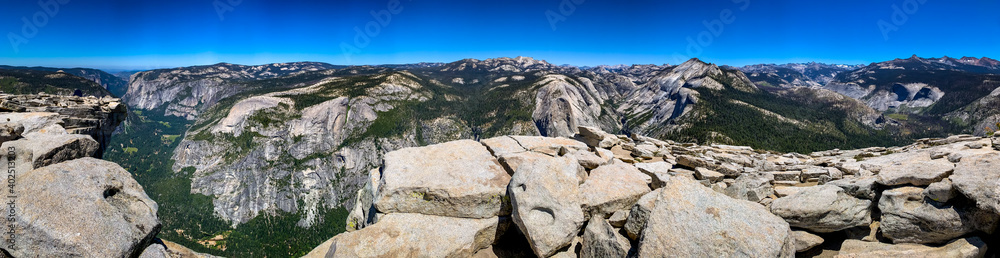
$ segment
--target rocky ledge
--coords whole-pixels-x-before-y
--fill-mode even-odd
[[[94,117],[68,117],[64,114],[44,112],[0,113],[0,159],[7,161],[4,207],[2,257],[206,257],[181,246],[155,238],[161,226],[156,214],[158,207],[126,170],[114,163],[97,159],[100,144],[90,135],[76,133],[109,131],[106,127],[115,128],[117,121],[111,124],[99,123],[91,127],[85,121]],[[67,105],[45,106],[46,110],[83,110],[88,103],[77,103],[77,106]],[[56,103],[75,100],[53,97]],[[65,125],[86,126],[66,128]]]
[[[36,112],[52,113],[44,119],[58,119],[57,124],[70,134],[76,134],[89,135],[99,143],[97,157],[102,155],[110,137],[120,123],[124,121],[127,115],[125,107],[118,98],[89,96],[85,97],[42,94],[34,95],[13,95],[0,93],[0,112]],[[25,129],[30,131],[35,128],[27,127]]]
[[[774,153],[736,146],[683,144],[638,136],[630,137],[609,134],[593,128],[581,127],[575,139],[520,136],[506,136],[477,141],[463,140],[424,147],[403,149],[386,154],[382,168],[372,170],[365,186],[357,193],[355,205],[347,222],[348,232],[335,236],[313,250],[307,257],[354,257],[399,256],[440,257],[655,257],[672,256],[713,257],[774,257],[813,256],[866,257],[879,256],[980,257],[986,254],[988,241],[994,241],[1000,208],[1000,139],[955,136],[944,139],[926,139],[905,147],[823,151],[806,155]]]

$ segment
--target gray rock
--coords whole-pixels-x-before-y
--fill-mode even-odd
[[[580,195],[582,204],[585,212],[590,216],[599,216],[603,218],[606,215],[610,215],[619,210],[627,209],[633,205],[641,196],[651,191],[646,180],[641,172],[633,166],[622,162],[617,162],[610,165],[605,165],[593,170],[584,184],[580,186]]]
[[[721,180],[724,176],[723,174],[712,170],[701,167],[697,167],[696,169],[695,167],[695,175],[697,179],[702,180],[708,180],[711,182],[717,182]]]
[[[883,191],[878,206],[882,213],[880,229],[884,236],[896,243],[943,243],[982,228],[990,234],[997,225],[998,215],[980,210],[975,207],[959,207],[951,205],[932,204],[925,201],[922,188],[914,187],[901,187],[894,189]]]
[[[650,185],[654,190],[663,186],[665,181],[669,180],[670,176],[670,171],[673,166],[669,163],[660,161],[662,162],[642,163],[635,164],[636,168],[643,173],[644,173],[652,178],[652,182]]]
[[[965,196],[975,201],[980,208],[1000,214],[1000,187],[996,187],[1000,182],[1000,170],[996,169],[1000,166],[1000,153],[991,153],[968,157],[958,164],[953,174],[949,177],[953,183],[954,187]]]
[[[872,176],[865,177],[854,177],[831,181],[826,184],[841,187],[847,193],[855,197],[863,199],[874,200],[876,196],[876,177]]]
[[[767,172],[767,173],[772,175],[773,179],[776,181],[787,181],[800,182],[802,181],[801,172],[802,171],[775,171],[773,172]]]
[[[899,165],[884,167],[877,176],[877,182],[883,185],[894,186],[909,184],[919,186],[925,186],[938,181],[949,176],[954,170],[955,165],[950,162],[940,159],[928,161],[909,162]]]
[[[512,178],[508,188],[513,208],[513,219],[530,244],[534,253],[540,257],[548,257],[569,244],[579,231],[585,220],[584,213],[581,207],[579,182],[576,174],[579,169],[579,164],[571,158],[565,157],[540,159],[536,162],[525,164],[519,167]]]
[[[951,180],[946,178],[944,180],[930,184],[923,192],[924,196],[930,199],[941,203],[945,203],[955,197],[958,193],[953,186]]]
[[[953,241],[941,247],[933,247],[924,245],[908,243],[904,244],[889,244],[877,242],[868,242],[850,239],[846,240],[842,245],[837,258],[887,257],[948,257],[965,258],[982,257],[985,253],[987,248],[986,243],[977,237],[971,237]]]
[[[447,143],[417,148],[408,148],[388,153],[385,157],[385,164],[375,203],[376,208],[382,213],[416,213],[432,215],[473,218],[487,218],[508,215],[509,211],[506,195],[506,187],[511,178],[497,161],[482,144],[469,140],[461,140]]]
[[[594,216],[589,220],[583,234],[582,249],[580,252],[580,257],[625,257],[630,249],[630,243],[627,238],[618,233],[611,225],[602,218]]]
[[[833,232],[859,226],[868,226],[871,222],[870,212],[871,201],[859,199],[846,193],[842,188],[831,185],[821,185],[806,188],[797,193],[777,199],[771,204],[771,212],[785,219],[791,226],[801,228],[820,233]]]
[[[0,143],[9,141],[14,140],[21,137],[21,136],[24,131],[24,126],[19,123],[13,122],[0,122]]]
[[[594,169],[602,165],[609,164],[611,160],[589,151],[578,150],[576,151],[571,151],[570,154],[572,156],[578,161],[581,166],[587,169]]]
[[[725,194],[733,198],[755,202],[758,202],[774,194],[774,189],[771,184],[771,180],[765,175],[758,173],[746,173],[741,175],[736,179],[734,184],[729,185],[724,191]]]
[[[447,217],[408,213],[391,213],[382,217],[378,223],[360,230],[340,234],[318,246],[304,257],[379,257],[396,256],[404,254],[415,257],[470,257],[478,251],[488,247],[495,242],[498,234],[500,218],[475,219]]]
[[[34,168],[39,168],[65,161],[75,159],[86,157],[98,157],[97,152],[100,146],[98,142],[94,140],[88,135],[70,134],[47,134],[45,135],[35,135],[27,138],[9,142],[11,146],[19,146],[16,148],[24,148],[29,149],[32,154],[32,163]]]
[[[733,199],[700,186],[690,179],[680,178],[668,181],[660,191],[638,245],[638,257],[657,257],[675,254],[681,254],[698,257],[745,256],[776,257],[794,257],[795,245],[788,224],[780,218],[771,214],[763,207],[755,203]]]
[[[609,224],[616,228],[623,228],[629,215],[629,210],[620,210],[613,213],[608,220]]]
[[[659,147],[651,144],[639,144],[632,150],[631,154],[634,156],[645,159],[651,159],[655,157]]]
[[[347,222],[345,226],[347,231],[352,231],[361,229],[375,223],[376,219],[375,215],[377,212],[374,205],[375,191],[378,190],[381,179],[381,172],[377,169],[372,169],[367,180],[362,188],[358,190],[355,199],[355,205],[348,215]]]
[[[161,226],[156,216],[157,204],[147,197],[142,188],[126,171],[116,164],[92,158],[84,158],[64,162],[31,171],[19,171],[16,191],[18,208],[13,226],[18,227],[16,248],[4,248],[14,257],[63,257],[68,256],[127,257],[140,255],[154,238]]]
[[[824,242],[823,238],[805,231],[797,231],[792,231],[792,235],[795,240],[796,253],[798,253],[807,251],[815,247],[820,245]]]
[[[578,138],[589,146],[599,148],[609,149],[618,144],[620,141],[615,135],[609,134],[603,131],[598,128],[582,126],[578,128],[579,132],[579,136]]]
[[[633,240],[638,240],[649,219],[650,214],[661,191],[660,189],[656,189],[642,196],[630,210],[624,227],[627,237]]]

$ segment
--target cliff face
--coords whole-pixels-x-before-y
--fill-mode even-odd
[[[359,193],[347,222],[348,232],[336,236],[314,249],[307,257],[376,256],[405,253],[417,256],[452,257],[497,257],[520,256],[555,257],[656,257],[686,255],[712,257],[736,254],[753,257],[788,257],[836,253],[843,257],[876,256],[896,257],[916,253],[939,257],[982,257],[997,240],[995,231],[1000,221],[996,184],[1000,182],[1000,139],[962,135],[941,139],[925,139],[904,147],[822,151],[809,154],[765,152],[742,146],[685,144],[639,136],[629,137],[605,133],[595,128],[581,127],[575,139],[525,136],[504,136],[477,141],[464,140],[387,152],[379,169],[372,170]]]
[[[147,110],[155,110],[164,109],[164,114],[195,120],[201,111],[215,105],[217,101],[255,87],[245,82],[268,79],[284,76],[297,75],[309,72],[324,70],[338,67],[323,63],[301,62],[250,66],[223,63],[209,66],[203,66],[146,71],[133,74],[130,79],[127,93],[123,96],[129,106]]]
[[[54,113],[53,119],[59,119],[56,123],[70,134],[88,135],[99,143],[99,148],[95,156],[99,158],[103,153],[109,139],[120,123],[124,121],[126,116],[126,108],[118,98],[106,97],[97,98],[92,96],[82,97],[40,94],[36,95],[18,95],[0,94],[0,112],[41,112]]]

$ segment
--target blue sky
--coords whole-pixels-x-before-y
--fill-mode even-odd
[[[155,1],[42,0],[60,3],[57,10],[39,5],[37,1],[4,0],[0,15],[0,64],[115,69],[141,69],[225,63],[254,64],[300,61],[318,61],[336,64],[372,64],[430,62],[448,62],[466,58],[482,59],[505,56],[530,56],[557,64],[589,65],[608,64],[673,64],[693,56],[714,63],[736,65],[818,61],[832,63],[868,63],[918,55],[923,57],[968,56],[1000,58],[1000,1],[988,0],[947,1],[935,0],[897,0],[775,1],[753,0],[652,1],[546,0],[526,1],[461,1],[399,0],[388,23],[383,26],[370,12],[389,13],[390,0],[338,1],[189,0]],[[369,37],[356,45],[357,28]]]

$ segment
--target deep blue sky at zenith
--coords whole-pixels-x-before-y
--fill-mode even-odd
[[[697,57],[710,62],[733,65],[819,61],[831,63],[868,63],[918,55],[923,57],[968,56],[1000,58],[1000,0],[855,0],[803,1],[799,0],[603,1],[596,0],[466,1],[399,0],[400,11],[363,46],[355,44],[356,27],[364,30],[367,23],[378,22],[369,12],[385,10],[390,0],[350,1],[181,0],[161,1],[125,0],[42,0],[67,2],[51,15],[34,0],[3,0],[0,19],[0,64],[68,67],[72,66],[114,69],[176,67],[224,62],[246,64],[300,61],[318,61],[336,64],[373,64],[426,62],[448,62],[466,58],[482,59],[505,56],[530,56],[557,64],[589,65],[608,64],[673,64],[685,57]],[[728,12],[732,15],[716,37],[704,24]],[[38,26],[37,33],[25,32],[23,17]],[[564,19],[552,26],[548,10]],[[879,21],[896,29],[885,35],[879,25]],[[345,56],[344,44],[355,47],[349,59]],[[900,9],[894,22],[894,5]],[[223,4],[221,18],[216,3]]]

